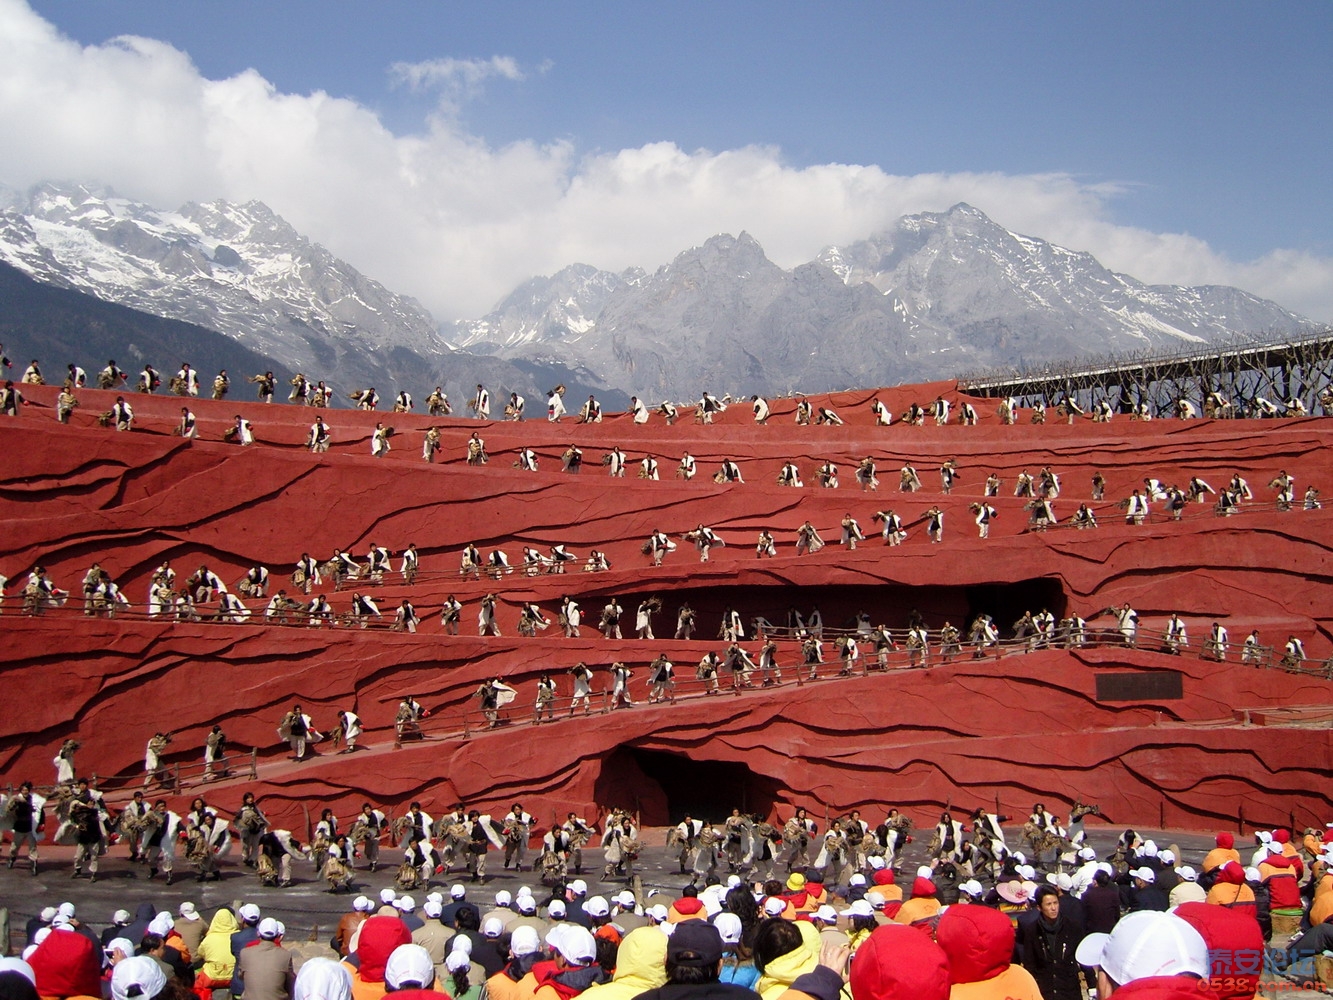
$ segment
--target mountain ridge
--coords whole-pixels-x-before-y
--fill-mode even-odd
[[[580,262],[523,282],[483,317],[438,325],[417,301],[390,291],[298,232],[262,201],[190,203],[171,213],[89,188],[44,184],[25,193],[0,192],[0,258],[42,281],[214,329],[288,367],[348,389],[368,385],[405,387],[419,395],[435,384],[466,400],[476,382],[540,397],[557,382],[600,394],[613,408],[628,397],[692,399],[703,389],[740,395],[822,391],[946,378],[958,372],[1176,344],[1193,346],[1252,331],[1306,332],[1316,325],[1278,305],[1229,286],[1150,285],[1103,267],[1093,255],[1008,230],[969,204],[902,217],[872,237],[822,249],[813,259],[784,269],[749,232],[716,235],[655,269],[611,272]]]
[[[905,216],[878,235],[840,247],[826,247],[815,259],[787,270],[770,261],[750,234],[715,236],[632,282],[609,281],[606,272],[564,269],[550,279],[533,278],[523,286],[544,321],[540,334],[512,308],[505,313],[506,342],[486,348],[506,358],[563,350],[639,396],[694,395],[703,386],[764,393],[815,391],[947,377],[962,370],[1012,365],[1036,358],[1064,359],[1167,344],[1194,345],[1253,330],[1307,331],[1316,325],[1277,305],[1230,286],[1149,285],[1103,267],[1093,255],[1006,230],[973,206],[961,202],[945,212]],[[579,313],[579,328],[560,336],[541,283],[557,279],[565,309]],[[478,321],[455,323],[450,341],[471,350],[494,321],[490,313]],[[581,277],[587,293],[570,285]]]
[[[376,386],[382,395],[403,387],[420,399],[441,384],[460,410],[477,382],[535,397],[561,381],[584,392],[598,390],[615,406],[629,399],[591,373],[569,364],[511,363],[504,359],[454,351],[436,326],[434,318],[416,300],[392,292],[303,235],[263,202],[188,202],[175,211],[162,211],[100,189],[47,183],[24,192],[0,191],[0,259],[46,285],[94,296],[100,300],[216,331],[268,360],[268,367],[303,372],[336,388],[341,402],[350,390]]]

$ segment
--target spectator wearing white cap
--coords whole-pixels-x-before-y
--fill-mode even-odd
[[[19,958],[11,957],[0,957],[0,975],[13,975],[20,976],[35,988],[32,994],[35,996],[36,974],[32,967],[25,961]],[[15,995],[10,991],[6,991],[5,995]]]
[[[325,957],[316,957],[305,960],[297,975],[293,989],[292,1000],[352,1000],[352,979],[347,967],[341,963]]]
[[[393,888],[386,888],[381,890],[379,895],[380,905],[374,915],[392,916],[399,917],[399,911],[394,904],[397,897],[397,893]]]
[[[510,937],[508,961],[501,971],[487,980],[486,991],[489,1000],[521,1000],[536,990],[536,980],[532,973],[533,966],[543,959],[540,934],[530,926],[520,926],[513,930]]]
[[[518,915],[513,905],[513,898],[510,892],[506,890],[501,890],[495,894],[494,906],[482,914],[483,925],[487,919],[494,918],[499,919],[508,933],[512,922]]]
[[[1071,893],[1081,898],[1092,885],[1098,866],[1096,851],[1092,848],[1084,846],[1078,850],[1076,856],[1079,866],[1071,875],[1072,881]]]
[[[331,944],[343,958],[350,953],[350,942],[357,929],[369,916],[374,907],[373,901],[365,895],[358,895],[353,902],[351,911],[342,916],[336,929]]]
[[[515,896],[513,904],[517,914],[508,926],[511,934],[520,927],[525,926],[530,928],[538,934],[539,940],[543,939],[550,925],[546,919],[538,915],[538,907],[537,900],[529,893],[520,893]]]
[[[459,908],[467,903],[466,892],[466,887],[458,883],[451,885],[449,892],[449,901],[443,905],[441,919],[447,926],[454,926]]]
[[[138,949],[141,954],[150,954],[162,961],[168,969],[168,973],[188,983],[191,978],[188,965],[190,957],[185,949],[184,943],[175,931],[171,914],[167,911],[161,911],[150,921],[147,931],[142,938]],[[52,926],[68,926],[72,929],[73,914],[67,917],[59,913]]]
[[[853,956],[879,925],[876,914],[869,900],[863,899],[853,902],[843,914],[848,923],[846,934],[846,940]]]
[[[586,1000],[633,1000],[641,994],[661,986],[667,981],[665,966],[668,938],[655,928],[643,927],[630,932],[622,941],[617,952],[614,974],[611,982],[592,986],[585,993]]]
[[[104,947],[113,939],[122,936],[124,930],[132,921],[133,917],[126,909],[119,909],[113,914],[112,924],[103,931],[101,937],[101,942]],[[197,946],[193,950],[197,950]]]
[[[584,912],[588,919],[588,927],[595,932],[599,928],[611,922],[609,901],[604,897],[599,895],[588,898],[584,905]]]
[[[1151,910],[1165,912],[1169,905],[1168,894],[1156,885],[1156,871],[1145,865],[1128,872],[1132,883],[1127,907],[1130,911]]]
[[[411,932],[423,927],[423,922],[416,912],[416,904],[414,898],[409,895],[403,895],[394,900],[394,905],[399,911],[399,917]]]
[[[985,887],[977,879],[969,879],[959,884],[959,904],[980,904],[985,894]]]
[[[1175,888],[1179,881],[1179,876],[1176,867],[1177,856],[1175,851],[1168,849],[1159,849],[1157,857],[1158,864],[1155,868],[1156,878],[1155,884],[1164,892],[1168,894]]]
[[[1205,902],[1207,894],[1197,881],[1198,877],[1196,870],[1192,867],[1187,865],[1182,865],[1176,871],[1180,882],[1169,892],[1169,905],[1173,908],[1187,902]]]
[[[669,918],[669,912],[667,907],[662,904],[656,904],[645,909],[645,915],[653,926],[659,926],[668,922]]]
[[[168,985],[168,975],[157,962],[148,956],[133,956],[118,963],[112,973],[110,984],[112,1000],[152,1000],[165,992]]]
[[[480,1000],[485,987],[485,982],[474,982],[473,977],[478,967],[470,962],[466,954],[457,950],[452,952],[446,957],[447,987],[453,1000]]]
[[[415,944],[403,944],[394,949],[385,965],[384,980],[387,993],[400,995],[402,1000],[438,1000],[449,996],[436,990],[438,976],[436,967],[425,949]]]
[[[1188,997],[1198,998],[1201,993],[1199,980],[1207,978],[1209,971],[1208,949],[1204,939],[1194,927],[1174,914],[1152,911],[1142,911],[1127,914],[1109,934],[1091,933],[1079,945],[1076,955],[1078,964],[1097,969],[1098,997],[1105,998],[1126,987],[1126,1000],[1130,994],[1153,1000],[1184,1000]]]
[[[244,903],[237,912],[241,927],[231,937],[231,950],[234,959],[239,959],[240,952],[254,941],[258,940],[258,925],[261,920],[261,912],[259,907],[252,903]],[[231,984],[232,997],[240,997],[244,991],[243,976],[238,965],[233,972]]]
[[[26,927],[26,945],[30,946],[36,943],[36,934],[40,929],[48,927],[57,915],[56,907],[48,906],[41,910],[38,914],[29,920]],[[148,908],[151,912],[151,903]]]
[[[584,904],[588,891],[588,884],[582,879],[575,879],[566,886],[566,920],[587,927],[591,924],[588,917],[584,910]]]
[[[437,979],[442,983],[447,977],[444,962],[448,952],[447,944],[454,934],[454,930],[445,926],[439,918],[442,911],[442,903],[437,899],[427,899],[422,907],[422,926],[412,931],[412,942],[425,949],[435,967]]]
[[[865,901],[870,905],[877,926],[882,926],[893,923],[891,916],[886,911],[886,905],[888,901],[882,893],[875,888],[870,888],[865,897]]]
[[[760,974],[748,949],[742,947],[742,939],[744,935],[744,927],[741,917],[734,912],[725,911],[716,916],[712,922],[717,929],[722,941],[723,951],[723,960],[719,980],[752,990]]]
[[[180,904],[177,917],[174,922],[174,928],[181,938],[192,956],[197,953],[207,928],[199,913],[195,904],[189,900]]]
[[[555,899],[550,901],[547,907],[547,914],[548,922],[553,924],[567,920],[568,916],[568,909],[566,904],[563,900]]]
[[[863,898],[867,891],[867,880],[864,874],[857,872],[850,876],[848,883],[847,899],[850,903]]]
[[[282,923],[271,917],[261,919],[257,927],[257,942],[244,948],[238,957],[236,971],[244,979],[244,1000],[289,1000],[295,979],[293,953],[281,944],[285,929]]]
[[[597,952],[596,940],[588,929],[570,921],[565,921],[547,931],[546,944],[551,949],[556,969],[553,982],[545,979],[533,995],[534,1000],[568,1000],[572,996],[580,994],[594,984],[606,982],[609,978],[596,960]]]
[[[1269,854],[1269,845],[1274,841],[1270,830],[1260,830],[1255,833],[1256,850],[1252,853],[1249,867],[1258,867]]]
[[[617,894],[612,900],[612,923],[621,930],[622,934],[627,934],[631,931],[648,925],[649,921],[638,906],[636,897],[633,891],[626,889]]]
[[[838,915],[831,905],[823,904],[809,914],[809,919],[819,930],[820,938],[823,943],[832,946],[847,944],[847,937],[846,933],[837,929]]]

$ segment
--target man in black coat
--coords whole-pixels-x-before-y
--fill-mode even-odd
[[[494,941],[485,937],[480,931],[480,912],[474,904],[466,903],[456,912],[455,923],[456,933],[445,942],[444,950],[446,954],[453,950],[454,938],[461,936],[469,939],[472,946],[469,958],[472,962],[483,967],[487,978],[501,971],[505,967],[507,957],[498,950]]]
[[[1152,910],[1164,912],[1170,907],[1168,894],[1156,883],[1156,874],[1152,869],[1145,866],[1128,872],[1133,882],[1129,893],[1128,908],[1131,912],[1141,910]]]
[[[754,1000],[754,991],[732,983],[722,983],[720,978],[723,950],[721,935],[715,926],[700,920],[688,920],[678,924],[668,941],[665,964],[667,983],[659,988],[641,994],[635,1000],[744,1000]]]
[[[1093,885],[1086,890],[1081,900],[1084,912],[1084,922],[1087,933],[1110,933],[1121,917],[1121,900],[1119,887],[1112,882],[1110,874],[1104,870],[1100,870],[1095,874]]]
[[[249,944],[259,939],[257,927],[261,919],[261,913],[258,906],[250,902],[241,906],[237,913],[241,929],[232,934],[230,940],[230,948],[234,958],[239,957],[241,951]],[[244,991],[243,977],[238,967],[233,975],[230,988],[232,997],[239,997]]]

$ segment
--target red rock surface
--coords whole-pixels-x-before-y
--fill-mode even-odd
[[[80,770],[137,778],[145,740],[158,728],[176,732],[171,759],[193,765],[209,726],[220,721],[235,746],[259,748],[261,793],[274,816],[299,824],[303,807],[355,808],[364,797],[395,808],[416,797],[432,812],[460,799],[501,810],[517,798],[547,821],[564,810],[634,805],[653,823],[681,810],[806,804],[819,811],[892,803],[922,819],[945,803],[1024,815],[1033,802],[1098,801],[1109,823],[1178,825],[1328,820],[1333,753],[1327,726],[1245,726],[1235,711],[1333,705],[1333,681],[1196,658],[1210,622],[1222,620],[1237,645],[1252,627],[1278,647],[1293,632],[1320,661],[1333,651],[1330,510],[1275,512],[1267,484],[1282,468],[1326,490],[1333,484],[1329,421],[1161,421],[1000,426],[989,401],[977,401],[981,427],[872,427],[868,391],[833,397],[846,427],[794,426],[791,400],[776,401],[768,427],[754,426],[747,402],[732,407],[712,426],[610,417],[602,424],[496,423],[332,411],[333,451],[313,457],[302,446],[312,412],[276,403],[192,401],[203,439],[187,443],[169,435],[182,401],[132,396],[139,428],[122,435],[95,425],[114,397],[88,390],[70,428],[55,423],[50,386],[25,391],[38,404],[0,423],[0,572],[10,577],[0,667],[12,705],[0,718],[0,766],[7,781],[50,778],[52,753],[68,735],[81,740]],[[1005,628],[1026,609],[1091,615],[1128,600],[1151,629],[1176,610],[1189,622],[1193,650],[1181,658],[1143,650],[1047,651],[723,696],[479,733],[474,690],[495,675],[519,687],[514,719],[527,718],[538,673],[549,670],[567,697],[572,662],[631,664],[635,699],[644,700],[648,660],[666,650],[689,692],[725,606],[781,624],[787,607],[819,605],[830,627],[861,611],[900,630],[915,607],[933,628],[989,610]],[[419,633],[86,619],[74,605],[35,619],[18,616],[23,579],[36,561],[73,592],[94,559],[107,568],[142,612],[152,568],[168,557],[182,577],[204,562],[231,585],[255,561],[269,566],[279,587],[304,550],[323,561],[340,545],[362,558],[370,543],[421,550],[422,574],[410,589],[395,574],[373,589],[386,616],[407,596],[427,620]],[[1184,521],[1128,527],[1115,504],[1147,475],[1182,484],[1197,474],[1219,488],[1236,470],[1251,482],[1257,502],[1233,519],[1192,504]],[[612,572],[460,580],[459,551],[468,540],[519,561],[523,545],[607,551]],[[1086,498],[1094,469],[1109,481],[1099,530],[1029,532],[1014,476],[1047,465],[1062,476],[1061,520]],[[369,726],[362,753],[287,764],[274,727],[295,699],[328,729],[338,708],[354,708]],[[686,598],[701,613],[694,641],[607,641],[595,631],[599,607],[616,595],[630,636],[635,606],[649,593],[663,597],[657,636],[672,635],[676,607]],[[1182,672],[1183,700],[1097,702],[1097,674]],[[518,605],[536,600],[553,620],[561,595],[572,594],[584,608],[583,639],[514,637]],[[729,543],[702,566],[685,542],[656,569],[639,547],[657,526],[676,537],[703,521]],[[912,534],[895,550],[873,536],[853,553],[835,544],[845,511],[870,535],[875,510],[896,508]],[[391,748],[397,700],[409,692],[433,709],[429,741]],[[979,540],[967,510],[991,469],[1005,479],[990,540]],[[954,389],[940,384],[881,391],[894,413]],[[478,599],[495,590],[504,638],[475,637]],[[831,544],[816,555],[794,556],[794,529],[808,517]],[[437,610],[447,592],[464,602],[463,636],[443,636]],[[254,422],[258,444],[242,449],[219,440],[235,412]],[[399,430],[388,460],[370,459],[368,441],[377,419]],[[851,473],[867,453],[880,465],[881,491],[862,494]],[[421,432],[434,422],[444,429],[442,465],[420,460]],[[928,545],[921,518],[937,502],[947,511],[945,543]],[[466,438],[474,429],[485,438],[492,462],[482,469],[463,465]],[[608,480],[599,459],[616,444],[630,457],[628,479]],[[739,461],[747,483],[720,487],[708,478],[724,457]],[[573,441],[586,451],[582,476],[561,475],[558,455]],[[940,496],[936,469],[951,456],[963,471],[953,496]],[[815,488],[815,467],[829,457],[841,467],[841,490]],[[757,561],[753,541],[764,526],[778,537],[780,558]],[[805,489],[777,487],[777,468],[790,457],[801,468]],[[683,449],[696,455],[701,475],[689,484],[671,477]],[[896,469],[910,460],[926,490],[898,494]],[[245,781],[211,786],[209,800],[233,808]],[[543,471],[524,474],[511,466],[520,446],[537,450]],[[661,462],[661,483],[632,478],[645,452]],[[784,641],[781,657],[789,681],[799,654]],[[328,595],[344,611],[351,591]]]

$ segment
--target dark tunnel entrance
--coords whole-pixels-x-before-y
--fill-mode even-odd
[[[1002,637],[1009,637],[1013,625],[1029,610],[1035,615],[1044,609],[1048,611],[1058,620],[1065,616],[1067,603],[1058,581],[1044,578],[1027,580],[1009,584],[980,585],[966,588],[968,626],[980,614],[989,614],[999,629]]]
[[[602,807],[619,806],[639,812],[643,824],[657,826],[678,823],[687,812],[696,818],[721,823],[736,807],[747,813],[770,814],[782,788],[776,780],[757,773],[741,762],[696,759],[680,754],[620,746],[605,759],[595,789],[596,800]]]
[[[1058,619],[1066,615],[1068,603],[1058,578],[1032,578],[1011,582],[969,586],[884,584],[871,586],[753,587],[716,586],[705,589],[677,588],[663,595],[663,608],[658,620],[658,634],[673,634],[679,606],[687,602],[698,612],[696,637],[710,640],[716,635],[725,607],[740,611],[748,633],[759,616],[780,628],[789,625],[789,612],[795,610],[806,620],[814,607],[820,610],[825,628],[853,628],[858,611],[867,614],[875,625],[883,623],[894,629],[906,629],[914,611],[922,615],[928,628],[939,629],[947,620],[964,631],[978,614],[990,614],[1006,637],[1025,610],[1036,613],[1046,608]],[[638,596],[621,597],[626,606]]]

